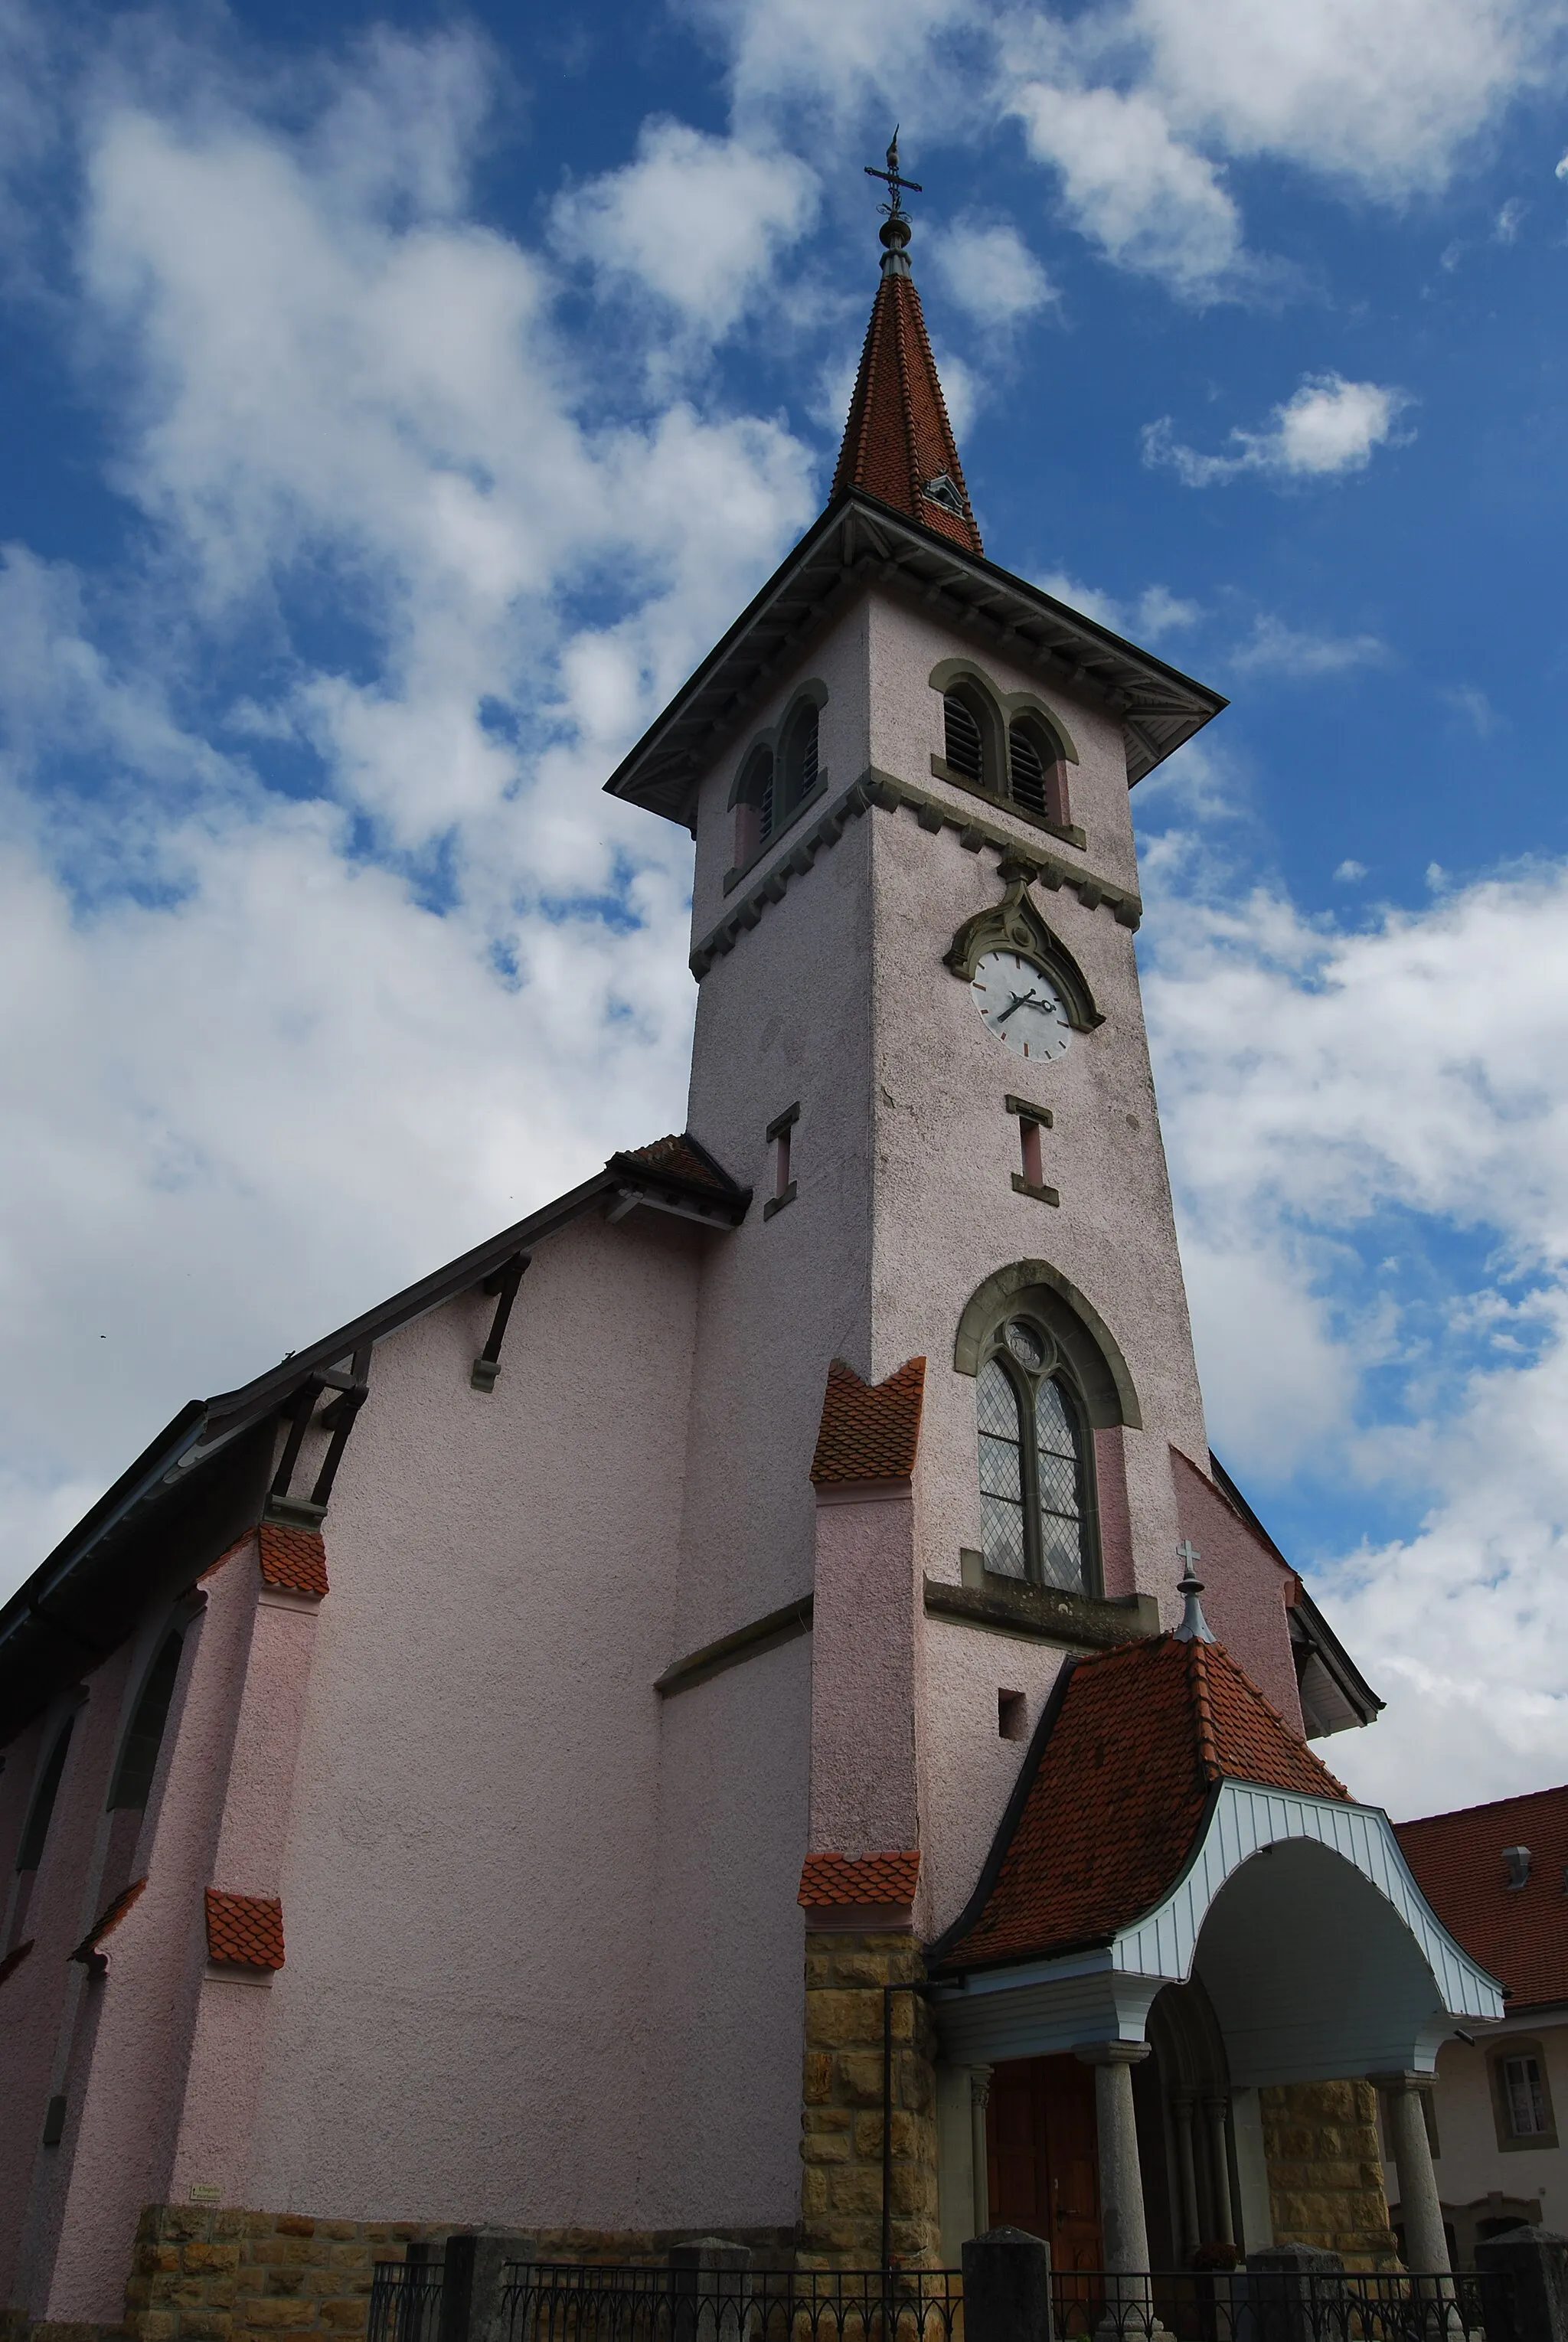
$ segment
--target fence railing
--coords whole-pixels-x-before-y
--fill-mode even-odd
[[[958,2270],[829,2271],[519,2263],[503,2268],[497,2342],[965,2342],[962,2277]],[[1161,2330],[1175,2342],[1503,2342],[1512,2332],[1506,2279],[1499,2276],[1244,2270],[1125,2274],[1053,2269],[1050,2279],[1052,2336],[1038,2342],[1160,2342]],[[367,2342],[439,2342],[443,2284],[440,2262],[376,2263],[370,2298]]]
[[[954,2270],[869,2271],[727,2270],[514,2264],[504,2273],[502,2327],[506,2342],[962,2342],[962,2279]]]
[[[401,2262],[377,2262],[374,2266],[367,2328],[367,2342],[438,2342],[444,2272],[443,2262],[414,2258]]]

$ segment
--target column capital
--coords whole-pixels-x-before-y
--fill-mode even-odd
[[[1077,2045],[1072,2053],[1078,2060],[1091,2066],[1134,2065],[1143,2062],[1152,2054],[1152,2045],[1147,2042],[1132,2042],[1116,2040]]]
[[[1418,2092],[1429,2093],[1435,2089],[1437,2079],[1435,2072],[1421,2072],[1413,2070],[1373,2073],[1365,2077],[1371,2085],[1381,2091],[1395,2095]]]

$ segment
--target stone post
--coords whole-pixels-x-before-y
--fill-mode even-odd
[[[449,2234],[444,2244],[438,2342],[508,2342],[508,2324],[504,2299],[504,2273],[507,2263],[530,2260],[534,2256],[533,2237],[494,2230]]]
[[[1447,2274],[1450,2263],[1426,2125],[1423,2097],[1435,2085],[1434,2075],[1403,2072],[1370,2077],[1384,2097],[1399,2185],[1405,2241],[1404,2260],[1407,2270],[1420,2274]]]
[[[716,2237],[704,2237],[672,2247],[669,2256],[672,2282],[671,2342],[738,2342],[746,2331],[753,2255],[748,2247]]]
[[[1003,2227],[978,2234],[963,2245],[962,2253],[965,2342],[1053,2342],[1049,2247],[1044,2240],[1017,2228]]]
[[[1336,2252],[1299,2244],[1283,2244],[1247,2255],[1246,2298],[1254,2342],[1319,2342],[1322,2336],[1343,2331],[1343,2318],[1323,2317],[1323,2295],[1333,2293],[1332,2279],[1343,2274],[1343,2257]]]
[[[1474,2258],[1483,2280],[1483,2307],[1487,2342],[1568,2342],[1568,2237],[1542,2227],[1523,2226],[1476,2243]]]

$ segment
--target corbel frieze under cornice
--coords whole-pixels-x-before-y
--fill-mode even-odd
[[[978,853],[985,845],[996,848],[1020,876],[1052,891],[1070,889],[1086,909],[1107,908],[1119,924],[1135,931],[1143,916],[1140,897],[1122,886],[1053,856],[1026,849],[1006,830],[874,767],[870,767],[769,866],[764,876],[734,904],[691,952],[689,966],[699,982],[714,962],[734,948],[743,934],[758,925],[766,909],[783,897],[791,883],[809,872],[819,852],[834,846],[849,824],[873,809],[914,811],[921,826],[934,834],[952,829],[967,850]]]

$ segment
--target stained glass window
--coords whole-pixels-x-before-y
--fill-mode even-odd
[[[983,1558],[986,1571],[1071,1592],[1090,1591],[1093,1581],[1088,1464],[1084,1422],[1052,1337],[1024,1318],[1014,1318],[999,1330],[995,1348],[980,1368],[976,1386]]]
[[[1056,1378],[1041,1381],[1035,1393],[1034,1419],[1042,1573],[1045,1583],[1069,1590],[1083,1590],[1084,1581],[1082,1515],[1081,1465],[1075,1414]]]

